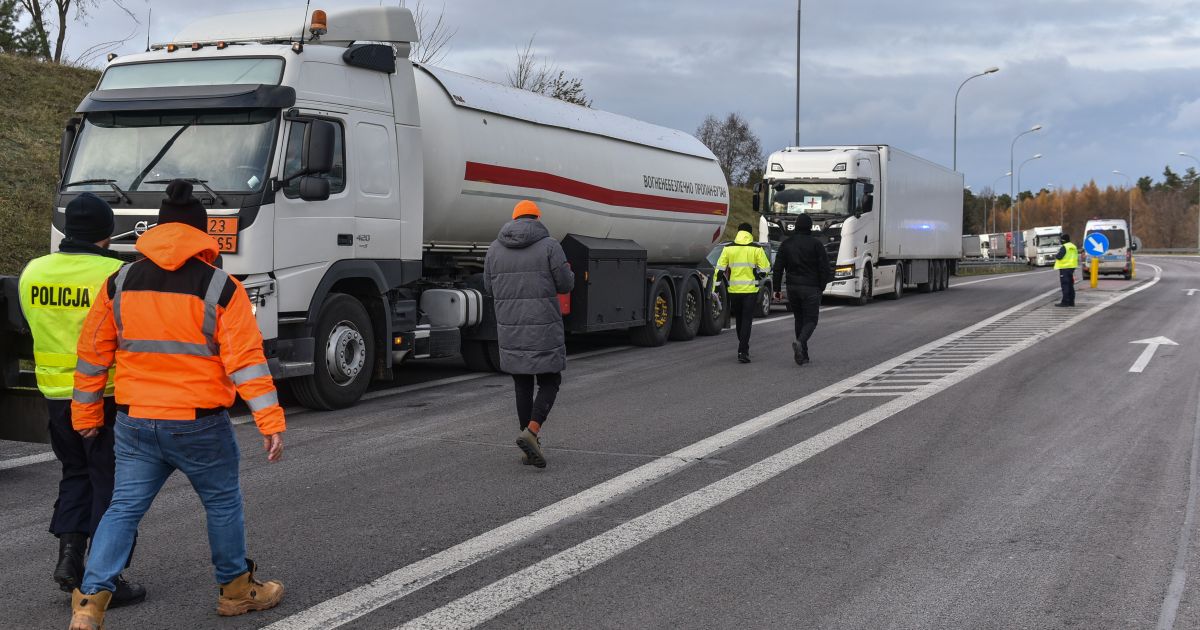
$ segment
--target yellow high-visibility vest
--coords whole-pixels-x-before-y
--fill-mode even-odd
[[[19,278],[20,305],[32,332],[36,379],[40,392],[48,399],[71,399],[74,386],[74,374],[78,363],[76,350],[81,329],[92,304],[97,299],[102,283],[123,265],[121,260],[93,254],[59,252],[31,260]],[[110,367],[105,396],[113,395],[113,371]]]
[[[1075,244],[1068,242],[1062,244],[1066,251],[1064,257],[1055,261],[1054,269],[1074,269],[1078,267],[1079,258],[1078,254],[1078,250]]]
[[[748,232],[737,232],[734,243],[723,248],[716,266],[718,277],[727,267],[730,271],[728,286],[729,293],[757,293],[759,286],[756,271],[769,272],[771,268],[770,262],[760,245],[753,243],[753,236]]]

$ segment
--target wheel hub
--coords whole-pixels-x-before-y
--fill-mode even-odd
[[[327,340],[325,351],[325,358],[328,371],[334,383],[340,386],[344,386],[355,380],[366,366],[366,346],[364,337],[350,321],[341,321],[333,327]]]

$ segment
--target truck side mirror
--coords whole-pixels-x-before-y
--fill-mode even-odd
[[[752,188],[752,192],[756,194],[760,193],[762,190],[762,184],[761,182],[756,182],[753,186]]]
[[[299,197],[305,201],[324,201],[328,199],[330,195],[330,183],[327,178],[310,176],[302,176],[299,181]]]
[[[865,197],[863,203],[861,211],[863,213],[870,213],[873,209],[873,205],[874,197],[872,193],[868,193]]]
[[[755,192],[752,196],[752,207],[755,212],[760,212],[761,201],[759,193]]]
[[[1137,242],[1131,242],[1130,246],[1131,250],[1132,251],[1136,251],[1138,250],[1138,246]]]
[[[306,175],[329,173],[333,167],[335,138],[336,130],[334,123],[322,120],[313,120],[307,127],[301,173]]]
[[[65,173],[72,148],[78,132],[78,126],[81,121],[79,118],[71,118],[67,122],[60,141],[60,177],[65,177]]]

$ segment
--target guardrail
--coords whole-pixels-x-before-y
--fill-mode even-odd
[[[1200,251],[1195,248],[1157,248],[1153,249],[1141,249],[1137,251],[1135,255],[1142,254],[1178,254],[1195,255],[1200,254]]]

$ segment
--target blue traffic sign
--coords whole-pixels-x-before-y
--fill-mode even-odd
[[[1098,257],[1104,255],[1107,251],[1109,247],[1109,242],[1107,237],[1103,233],[1095,232],[1087,235],[1084,241],[1084,249],[1087,254]]]

